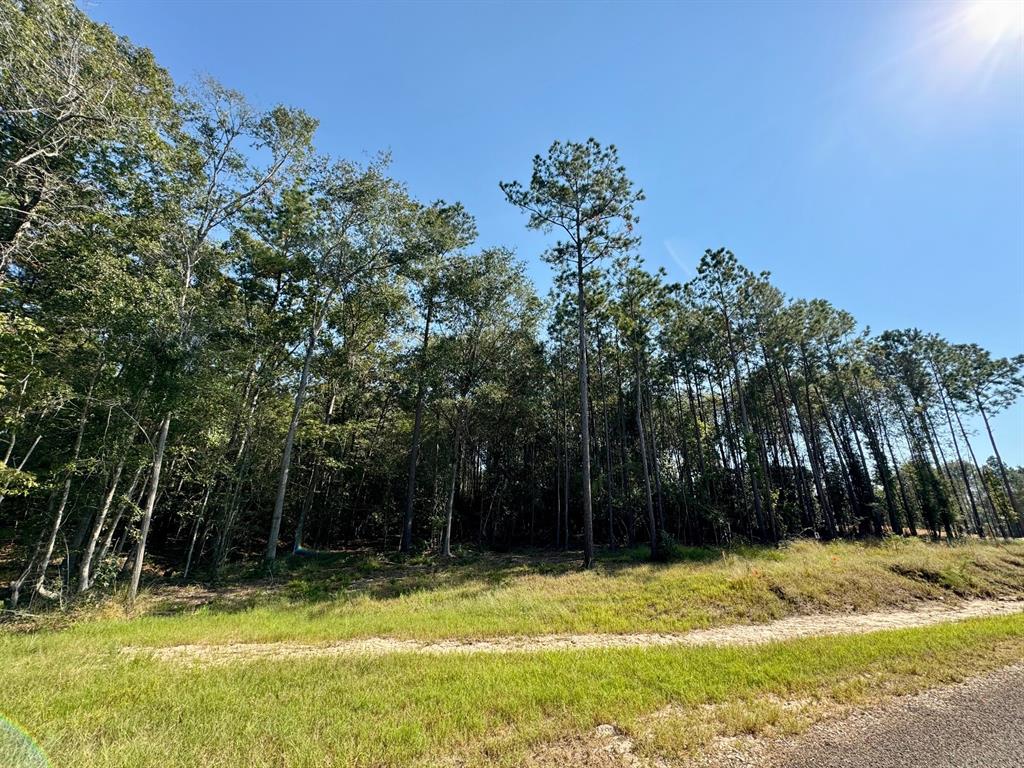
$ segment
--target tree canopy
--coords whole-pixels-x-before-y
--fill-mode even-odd
[[[145,577],[216,575],[232,559],[260,556],[271,569],[283,543],[295,552],[359,545],[450,553],[458,545],[580,547],[588,567],[598,546],[648,545],[656,558],[680,544],[894,535],[1007,537],[1024,533],[1024,471],[1004,464],[989,421],[1021,396],[1024,356],[997,358],[978,345],[955,343],[914,328],[871,333],[824,299],[793,299],[722,247],[704,252],[693,279],[681,284],[644,265],[638,214],[643,198],[611,145],[557,141],[534,159],[529,183],[501,183],[509,204],[529,214],[525,224],[555,238],[542,257],[556,269],[549,296],[539,296],[518,256],[497,243],[478,243],[474,218],[457,202],[416,200],[391,173],[386,154],[358,163],[323,155],[314,145],[315,119],[289,106],[261,109],[211,79],[180,89],[149,55],[62,0],[0,0],[0,540],[11,543],[24,563],[8,589],[8,601],[55,600],[127,584],[132,599]],[[976,423],[992,457],[975,451]]]

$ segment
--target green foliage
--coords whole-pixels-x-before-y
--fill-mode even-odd
[[[177,87],[148,52],[91,20],[67,0],[0,0],[0,367],[0,496],[12,536],[9,601],[57,579],[65,594],[112,589],[140,546],[143,578],[220,578],[238,563],[283,544],[304,552],[359,546],[429,553],[472,546],[501,551],[527,546],[580,547],[593,565],[596,546],[650,545],[668,561],[701,545],[926,534],[933,538],[1010,537],[1021,533],[1021,471],[1003,463],[989,420],[1021,395],[1023,358],[996,358],[977,345],[953,344],[913,329],[871,335],[825,300],[791,300],[725,249],[707,250],[686,285],[643,265],[637,208],[643,198],[612,145],[558,140],[533,159],[530,181],[502,183],[505,198],[528,214],[527,226],[554,235],[543,257],[557,268],[551,297],[541,301],[520,258],[499,244],[479,243],[476,222],[458,201],[415,201],[382,154],[357,162],[326,156],[314,146],[316,119],[284,104],[261,107],[212,79]],[[969,432],[977,419],[992,450],[978,457]]]
[[[0,496],[22,496],[30,494],[39,484],[35,476],[31,473],[19,470],[0,461]]]

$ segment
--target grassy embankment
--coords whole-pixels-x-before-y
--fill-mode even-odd
[[[718,732],[797,727],[765,697],[846,699],[872,696],[881,690],[911,690],[1024,658],[1024,619],[1021,615],[851,637],[803,640],[753,648],[669,648],[568,651],[492,656],[434,656],[340,657],[273,660],[210,667],[181,665],[121,654],[121,646],[284,640],[314,642],[373,635],[430,638],[581,632],[675,631],[810,612],[876,610],[937,598],[1024,596],[1024,544],[950,546],[900,542],[881,545],[795,545],[784,550],[692,551],[685,560],[661,567],[637,563],[627,553],[589,573],[578,573],[571,563],[528,558],[476,557],[441,567],[424,560],[398,565],[353,554],[292,562],[274,583],[246,583],[199,609],[181,607],[196,597],[195,589],[147,598],[141,616],[127,618],[109,604],[65,627],[0,635],[0,710],[36,734],[56,766],[341,766],[518,763],[540,744],[586,732],[599,723],[615,723],[636,737],[641,752],[682,755]],[[673,713],[652,727],[649,714],[668,705]],[[725,704],[709,717],[701,707],[711,703]]]

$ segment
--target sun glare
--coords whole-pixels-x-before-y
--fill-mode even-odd
[[[964,24],[969,31],[979,42],[990,45],[1006,42],[1024,40],[1024,0],[975,0],[966,7],[964,14]]]

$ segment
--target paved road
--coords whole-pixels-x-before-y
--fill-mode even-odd
[[[956,686],[911,697],[901,702],[858,715],[838,724],[823,724],[787,744],[772,763],[780,768],[1024,768],[1024,665],[1019,665]]]

